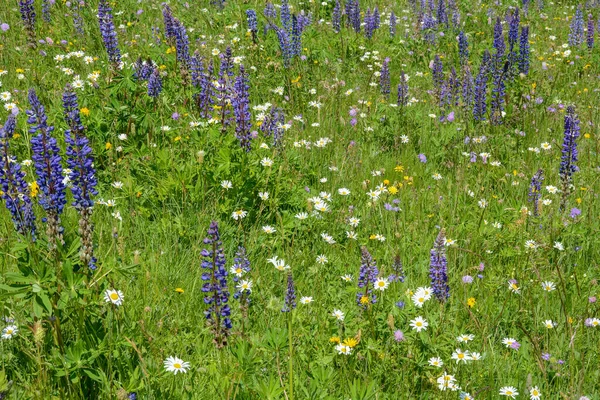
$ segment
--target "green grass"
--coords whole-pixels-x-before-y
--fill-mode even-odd
[[[53,43],[29,47],[16,0],[0,7],[0,20],[11,27],[0,35],[0,92],[8,91],[20,111],[9,151],[19,162],[33,158],[26,118],[28,88],[36,88],[64,157],[62,94],[65,85],[98,70],[97,89],[87,84],[77,92],[99,182],[93,216],[97,271],[89,271],[79,258],[78,212],[69,203],[62,217],[65,243],[54,254],[48,250],[43,211],[35,199],[37,241],[16,233],[7,208],[0,209],[0,315],[19,329],[14,338],[1,340],[0,392],[12,399],[123,398],[135,391],[140,399],[455,399],[464,391],[480,399],[499,398],[500,388],[513,385],[524,399],[535,385],[546,399],[600,398],[599,328],[587,327],[584,320],[599,317],[598,296],[599,227],[598,47],[570,46],[571,55],[563,55],[575,9],[568,2],[548,2],[541,12],[534,3],[520,25],[530,25],[531,65],[530,73],[507,81],[506,115],[501,125],[475,121],[463,104],[445,109],[456,113],[454,122],[440,122],[429,65],[436,54],[441,54],[446,78],[453,66],[461,73],[456,37],[459,31],[448,27],[432,46],[415,27],[416,15],[407,1],[361,1],[361,10],[377,5],[384,16],[371,41],[344,25],[337,35],[330,25],[333,2],[293,2],[293,12],[312,12],[313,20],[302,35],[302,55],[285,68],[275,32],[263,36],[263,2],[229,2],[221,13],[207,1],[171,2],[174,15],[187,27],[191,49],[220,66],[212,51],[230,46],[249,72],[250,107],[268,103],[283,108],[289,127],[279,148],[260,132],[249,153],[240,149],[233,122],[223,134],[220,125],[201,118],[192,98],[198,89],[183,84],[174,50],[164,41],[160,1],[121,0],[112,6],[125,69],[111,69],[99,32],[96,0],[80,8],[85,34],[77,36],[68,6],[59,0],[51,9],[52,23],[41,21],[41,2],[37,2],[36,39],[51,38]],[[228,271],[239,246],[245,246],[252,270],[242,278],[254,281],[247,312],[230,296],[232,327],[226,346],[218,349],[206,321],[201,262],[207,228],[217,220]],[[483,52],[492,48],[494,20],[517,2],[458,2],[469,45],[471,70],[476,76]],[[548,193],[546,186],[563,187],[559,175],[566,105],[574,105],[580,120],[578,171],[564,209],[559,209],[563,193]],[[374,256],[382,278],[391,274],[395,255],[403,262],[405,281],[391,283],[365,311],[356,304],[362,245]],[[430,252],[441,229],[455,243],[446,247],[450,296],[443,304],[434,297],[418,309],[409,298],[418,288],[430,286]],[[135,80],[131,66],[138,56],[154,59],[163,75],[163,91],[155,101],[146,95],[146,84]],[[288,278],[267,261],[276,255],[291,266],[298,304],[291,313],[282,313]],[[543,169],[542,199],[552,200],[535,217],[528,196],[531,177]],[[393,107],[402,70],[409,76],[409,97],[419,100],[406,108]],[[377,73],[384,58],[390,57],[392,94],[387,99],[380,93]],[[191,364],[185,375],[166,372],[162,362],[173,355]],[[259,14],[258,45],[246,33],[246,8]],[[480,353],[483,359],[459,364],[450,357],[456,348]],[[445,372],[454,376],[461,391],[441,391],[435,381]],[[317,213],[308,198],[331,193],[330,212]],[[358,340],[350,356],[337,353],[334,338]],[[117,307],[104,301],[104,291],[114,288],[124,293],[123,305]],[[392,9],[398,17],[398,34],[391,39],[386,21]],[[95,58],[89,65],[76,56],[57,62],[53,57],[77,51]],[[417,334],[409,325],[418,315],[428,320],[428,329]],[[388,189],[373,203],[366,194],[380,184]],[[470,153],[490,153],[487,161],[470,162]],[[514,338],[522,345],[517,350],[505,347],[503,338]],[[28,184],[36,179],[34,165],[24,167]],[[553,281],[557,289],[546,293],[541,286],[544,281]],[[457,343],[460,334],[474,334],[471,343]],[[236,209],[249,212],[241,221],[231,218]],[[331,315],[336,308],[346,313],[342,323]],[[429,366],[431,357],[441,357],[444,367]],[[152,27],[160,27],[160,45],[153,40]],[[520,294],[509,290],[510,279],[517,279]],[[251,110],[253,129],[258,129],[257,110]],[[321,137],[332,140],[323,148],[314,145]],[[328,245],[320,234],[330,234],[337,243]],[[347,224],[350,216],[361,219],[357,228]],[[299,304],[301,296],[313,297],[312,304]],[[270,168],[260,164],[265,156],[274,161]],[[385,202],[401,208],[399,212],[387,211]],[[598,21],[599,8],[589,8],[588,12]],[[98,203],[99,199],[116,201],[113,207]],[[349,188],[349,196],[338,195],[338,188]],[[305,221],[294,217],[303,211],[310,215]],[[394,340],[397,329],[405,335],[401,342]],[[351,124],[353,107],[358,112],[356,125]],[[223,189],[222,180],[231,180],[232,189]],[[320,254],[328,258],[326,265],[315,261]],[[473,284],[462,283],[465,275],[473,276]],[[264,225],[276,228],[273,234],[263,232]],[[557,323],[552,329],[545,328],[546,319]],[[526,249],[529,240],[536,242],[536,250]],[[570,216],[573,207],[582,211],[576,218]],[[268,200],[260,200],[259,192],[269,192]],[[10,113],[1,108],[2,124]],[[236,291],[229,274],[229,292]]]

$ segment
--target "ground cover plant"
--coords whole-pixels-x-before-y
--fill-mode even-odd
[[[298,1],[144,0],[4,0],[0,5],[0,313],[0,399],[581,399],[600,399],[600,340],[599,273],[600,247],[599,66],[600,1],[541,0],[314,0]]]

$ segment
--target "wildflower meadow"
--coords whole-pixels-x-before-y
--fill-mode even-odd
[[[600,0],[7,0],[0,2],[0,399],[282,399],[286,400],[447,399],[600,400],[600,129]]]

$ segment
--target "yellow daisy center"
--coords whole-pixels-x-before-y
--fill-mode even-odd
[[[182,367],[183,366],[179,363],[175,363],[174,362],[173,367],[177,369],[181,369]]]
[[[114,292],[110,294],[110,299],[114,301],[118,300],[119,299],[119,295],[116,293]]]

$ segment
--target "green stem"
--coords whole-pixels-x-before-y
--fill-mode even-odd
[[[294,400],[293,389],[293,345],[292,328],[293,310],[290,310],[288,320],[288,328],[289,350],[289,400]]]

